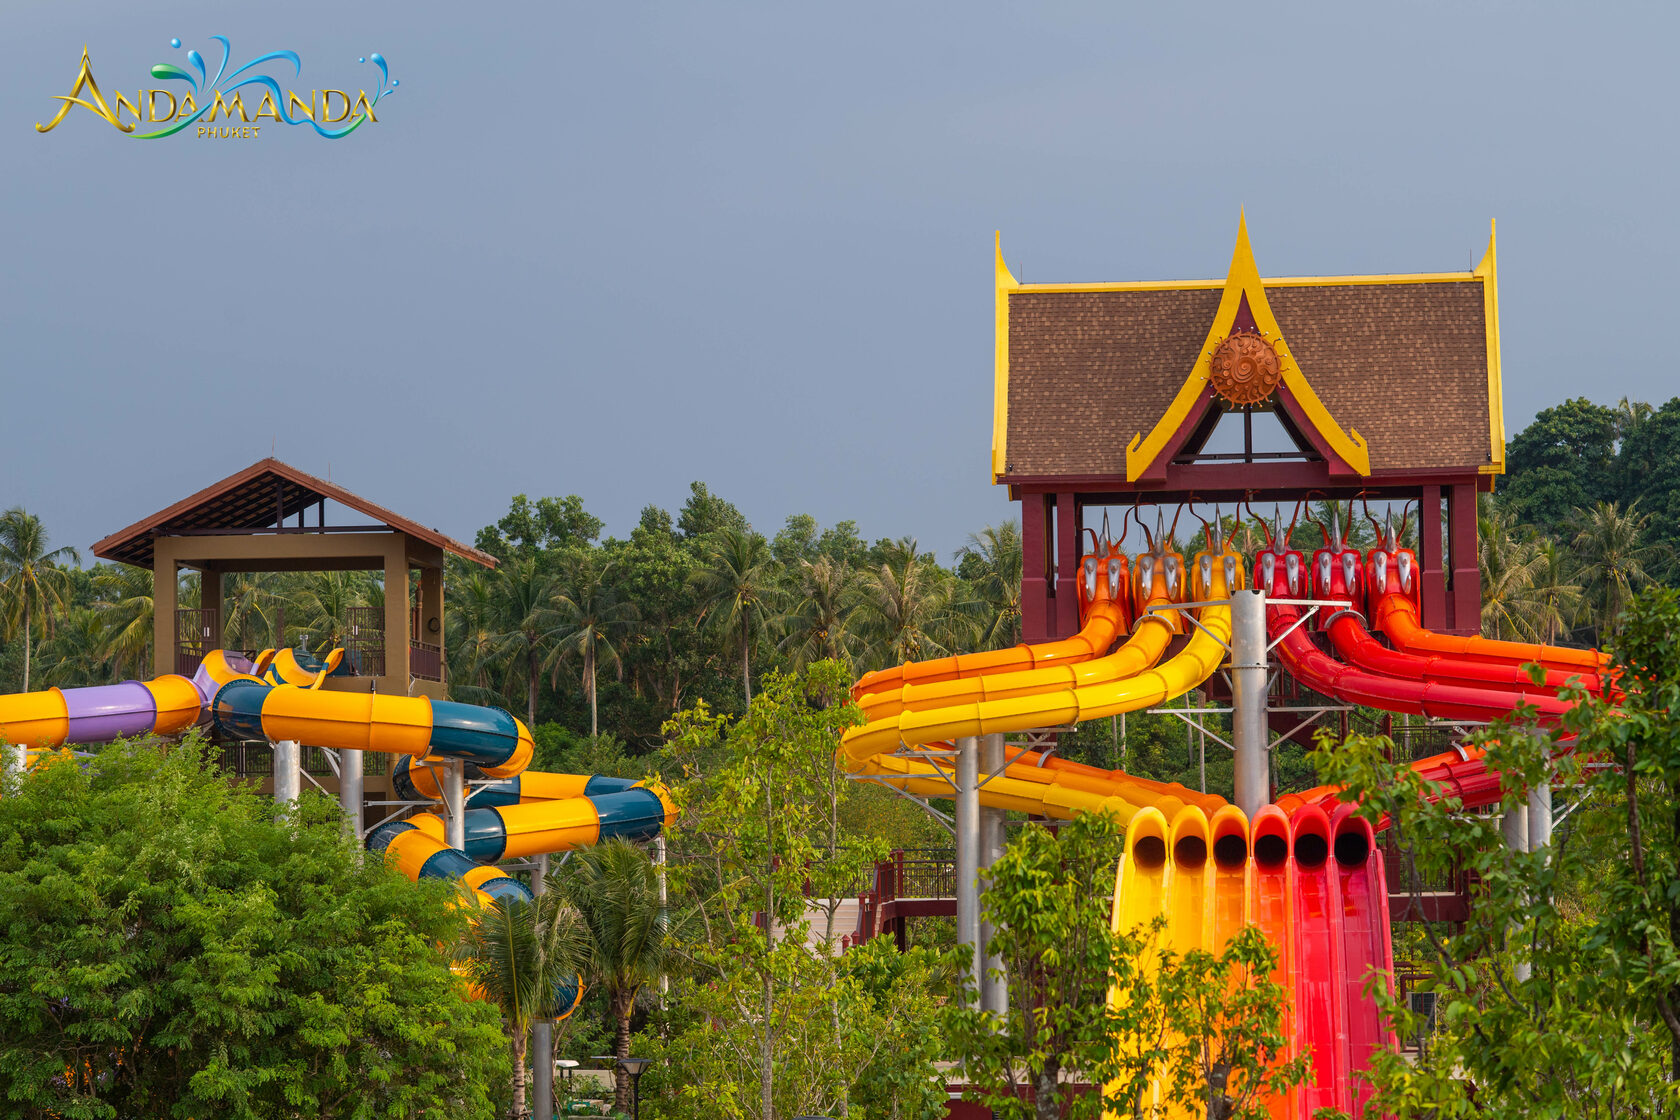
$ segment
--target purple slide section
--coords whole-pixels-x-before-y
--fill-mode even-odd
[[[155,724],[156,708],[152,694],[142,683],[129,681],[120,684],[62,690],[68,716],[68,741],[77,743],[102,742],[122,736],[133,736],[149,732]]]

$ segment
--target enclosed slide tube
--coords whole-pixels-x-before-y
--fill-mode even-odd
[[[501,779],[466,816],[469,853],[448,848],[442,820],[435,813],[379,827],[367,838],[370,850],[389,851],[409,877],[462,878],[486,905],[494,896],[530,897],[524,885],[476,861],[568,850],[615,835],[646,839],[675,817],[664,789],[615,779],[526,773],[534,745],[523,723],[502,710],[426,698],[318,690],[321,681],[339,665],[336,655],[312,666],[283,651],[252,663],[239,654],[216,650],[207,656],[193,679],[171,674],[151,681],[0,696],[0,738],[28,747],[47,748],[148,734],[171,735],[193,726],[204,714],[224,734],[247,739],[294,740],[314,746],[397,753],[421,760],[463,759],[484,778]],[[309,679],[310,687],[270,684],[251,669]],[[491,803],[507,794],[507,782],[518,783],[511,803],[501,808]],[[420,767],[433,792],[437,789],[429,769]]]
[[[1251,824],[1235,806],[1223,806],[1209,819],[1198,806],[1186,806],[1169,818],[1153,807],[1137,811],[1128,827],[1125,853],[1118,869],[1111,921],[1115,930],[1142,929],[1161,919],[1164,928],[1144,961],[1144,968],[1157,968],[1160,950],[1178,956],[1197,948],[1217,954],[1246,923],[1258,926],[1278,952],[1273,979],[1293,994],[1283,1022],[1290,1049],[1279,1058],[1311,1052],[1311,1073],[1305,1086],[1266,1102],[1272,1117],[1306,1120],[1315,1108],[1334,1107],[1358,1115],[1368,1091],[1355,1084],[1357,1072],[1367,1066],[1372,1047],[1393,1043],[1363,985],[1391,959],[1386,891],[1380,853],[1371,842],[1370,828],[1344,807],[1333,817],[1309,804],[1290,817],[1273,805],[1262,810]],[[1156,1103],[1163,1103],[1160,1086],[1150,1089]]]

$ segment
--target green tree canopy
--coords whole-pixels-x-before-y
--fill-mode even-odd
[[[6,1115],[44,1118],[325,1116],[348,1117],[492,1116],[494,1088],[507,1084],[507,1057],[493,1007],[469,1000],[440,948],[458,939],[466,918],[449,883],[409,880],[350,848],[336,804],[307,793],[295,812],[277,817],[273,803],[251,788],[232,785],[206,762],[204,746],[192,739],[173,749],[117,744],[83,766],[67,759],[18,778],[0,799],[0,1085]]]
[[[1576,398],[1538,413],[1534,421],[1511,441],[1507,455],[1507,473],[1502,489],[1504,498],[1515,511],[1519,520],[1534,524],[1551,525],[1563,523],[1574,509],[1619,498],[1621,488],[1616,470],[1617,410],[1595,404],[1585,398]]]

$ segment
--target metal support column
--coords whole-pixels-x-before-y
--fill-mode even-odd
[[[297,801],[301,792],[301,745],[295,739],[272,742],[272,772],[274,801],[278,804],[291,804]]]
[[[667,847],[666,838],[663,831],[653,840],[653,856],[657,871],[658,893],[660,908],[660,922],[662,929],[667,927],[669,919],[668,912]],[[659,985],[661,1011],[665,1010],[669,989],[669,975],[662,970]]]
[[[1232,641],[1231,671],[1234,759],[1234,801],[1251,821],[1268,801],[1267,712],[1267,641],[1265,592],[1257,590],[1238,590],[1231,595]]]
[[[1548,775],[1548,780],[1540,782],[1529,794],[1527,809],[1527,823],[1528,851],[1535,852],[1551,845],[1553,820],[1552,805],[1552,792]]]
[[[985,950],[997,930],[982,917],[979,926],[979,941],[982,963],[979,994],[981,1009],[1002,1015],[1007,1013],[1007,984],[1002,977],[993,975],[994,970],[1002,970],[1002,958]],[[981,808],[979,812],[980,826],[979,868],[988,869],[1002,857],[1006,843],[1006,810],[999,808]],[[1004,736],[999,733],[982,736],[979,740],[979,771],[988,778],[1003,771],[1005,762]]]
[[[364,756],[362,750],[340,749],[339,755],[340,799],[350,833],[359,845],[365,839],[364,814]]]
[[[1501,822],[1501,829],[1507,847],[1514,852],[1527,852],[1529,840],[1527,807],[1519,806],[1505,813]],[[1527,981],[1530,975],[1530,966],[1526,963],[1518,963],[1513,970],[1518,981]]]
[[[553,1076],[554,1070],[553,1037],[553,1020],[542,1018],[533,1022],[532,1045],[533,1100],[531,1106],[533,1116],[539,1120],[550,1120],[554,1114]],[[546,881],[548,870],[548,854],[538,856],[532,874],[532,894],[541,898],[546,892]]]
[[[465,849],[464,811],[464,790],[465,784],[464,761],[454,760],[441,768],[441,782],[446,820],[446,843],[452,848]]]
[[[977,1001],[980,995],[982,959],[980,933],[977,874],[979,867],[981,835],[978,794],[979,747],[976,737],[964,737],[955,740],[956,758],[955,829],[956,921],[957,943],[971,952],[971,975]]]

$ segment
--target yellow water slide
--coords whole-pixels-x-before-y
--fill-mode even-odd
[[[1183,649],[1163,663],[1159,661],[1182,622],[1169,604],[1183,600],[1185,589],[1166,583],[1167,564],[1146,566],[1162,579],[1140,598],[1154,610],[1141,616],[1130,637],[1113,654],[1077,663],[915,683],[914,671],[895,679],[876,675],[859,682],[860,701],[870,721],[845,733],[841,748],[843,763],[854,773],[878,777],[919,796],[950,797],[949,768],[942,757],[906,757],[898,752],[959,738],[1073,724],[1160,705],[1202,684],[1223,661],[1230,636],[1229,606],[1205,606]],[[1225,800],[1111,771],[1032,756],[1021,757],[983,785],[979,795],[983,805],[1066,819],[1080,812],[1109,810],[1128,823],[1141,808],[1153,806],[1175,813],[1187,804],[1211,815]],[[1197,555],[1188,591],[1199,599],[1223,599],[1244,583],[1241,561],[1205,552]]]

